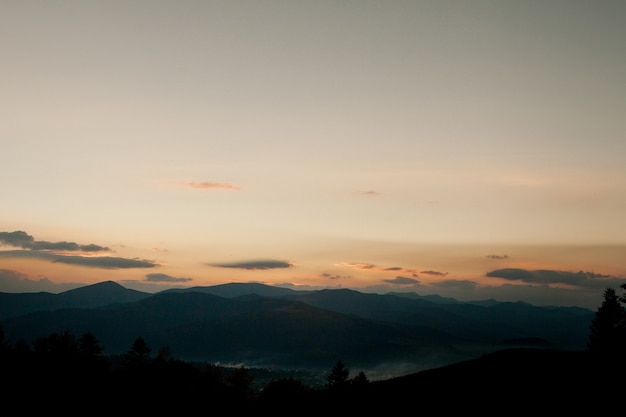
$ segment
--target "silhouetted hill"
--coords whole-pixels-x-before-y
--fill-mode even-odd
[[[393,409],[415,406],[434,408],[446,413],[460,412],[467,413],[479,412],[483,415],[501,415],[506,414],[529,415],[554,413],[560,415],[571,412],[578,414],[584,410],[591,413],[602,413],[604,399],[609,401],[620,393],[622,388],[611,375],[615,371],[610,364],[600,363],[586,352],[548,349],[524,348],[514,348],[495,351],[476,358],[389,379],[371,382],[363,398],[372,397],[378,405],[393,404]]]
[[[303,302],[319,308],[369,319],[419,328],[422,332],[427,328],[435,330],[433,337],[439,332],[475,342],[496,344],[501,342],[507,344],[512,340],[541,340],[541,346],[547,344],[557,348],[581,349],[585,347],[589,324],[595,312],[579,307],[540,307],[521,302],[514,303],[489,300],[470,302],[460,302],[453,299],[432,296],[422,297],[414,293],[370,294],[348,289],[325,289],[314,291],[298,291],[255,283],[233,283],[214,286],[191,288],[177,291],[198,291],[229,297],[235,297],[247,294],[254,294],[272,297],[282,297]]]
[[[574,307],[538,307],[525,303],[488,303],[484,305],[458,302],[434,302],[418,297],[404,297],[392,294],[369,294],[347,289],[308,291],[300,291],[257,284],[230,284],[149,294],[127,289],[112,282],[106,282],[58,294],[0,294],[16,312],[18,300],[22,302],[29,313],[5,318],[1,322],[8,339],[13,342],[20,338],[27,341],[66,329],[79,336],[88,331],[100,340],[107,354],[116,355],[128,351],[136,337],[142,336],[155,351],[167,346],[175,356],[184,360],[244,363],[249,366],[286,367],[327,367],[340,357],[358,367],[365,369],[376,379],[439,366],[474,357],[506,347],[529,346],[576,350],[585,350],[591,320],[595,316],[592,311]]]
[[[162,291],[160,293],[183,292],[200,292],[219,296],[229,298],[252,294],[269,297],[278,297],[287,296],[298,292],[298,291],[286,288],[273,286],[257,283],[226,283],[210,286],[198,286],[179,289],[170,289]]]
[[[60,307],[58,295],[46,292],[30,293],[8,293],[0,292],[0,319],[5,319],[30,313],[34,311],[42,311],[53,310]]]
[[[448,297],[444,297],[435,294],[431,295],[421,295],[414,292],[389,292],[385,295],[392,295],[405,298],[414,299],[419,299],[429,301],[435,303],[441,304],[448,303],[459,303],[459,301],[453,298]],[[478,301],[473,303],[479,303]]]
[[[90,331],[98,337],[108,354],[121,354],[129,350],[136,337],[141,336],[155,349],[166,346],[178,357],[190,360],[235,363],[245,362],[248,366],[291,367],[327,367],[339,357],[347,357],[358,366],[374,366],[386,361],[408,361],[427,356],[430,351],[437,350],[442,357],[446,351],[457,354],[448,344],[459,341],[454,337],[426,328],[420,332],[413,328],[378,322],[321,309],[296,301],[255,296],[244,296],[230,299],[202,293],[173,293],[157,294],[133,303],[117,304],[95,309],[64,309],[47,312],[38,312],[3,321],[5,332],[9,337],[30,340],[42,335],[68,330],[77,335]]]
[[[0,292],[0,320],[39,311],[48,311],[66,308],[93,308],[115,303],[132,302],[148,297],[152,294],[125,288],[119,284],[112,281],[105,281],[100,283],[85,286],[56,294],[44,292],[36,293],[6,293]]]
[[[590,322],[595,314],[591,310],[577,307],[539,307],[525,303],[497,302],[483,305],[457,302],[434,303],[421,298],[410,298],[389,294],[384,295],[362,293],[353,290],[344,289],[340,290],[323,290],[306,293],[296,293],[288,297],[317,307],[370,319],[410,326],[424,326],[471,341],[497,343],[501,341],[519,338],[535,338],[547,340],[555,347],[576,349],[585,347]]]
[[[148,293],[126,288],[116,282],[110,281],[102,282],[66,291],[59,294],[59,301],[66,307],[76,307],[80,308],[85,307],[92,308],[117,303],[134,302],[152,296]]]

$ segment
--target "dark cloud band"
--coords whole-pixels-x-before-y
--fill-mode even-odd
[[[250,270],[263,270],[272,269],[289,268],[293,266],[293,264],[289,262],[280,260],[252,260],[254,261],[249,261],[226,263],[212,263],[207,265],[215,267],[226,268],[230,268]]]
[[[419,281],[413,278],[406,277],[400,276],[395,277],[397,278],[391,279],[385,279],[384,282],[385,282],[396,285],[410,285],[419,284]]]
[[[146,281],[151,282],[188,282],[192,280],[192,278],[181,278],[173,277],[169,275],[161,273],[152,273],[146,275]]]
[[[158,264],[148,260],[123,258],[119,257],[97,256],[69,256],[56,254],[51,252],[34,250],[14,250],[10,251],[0,251],[0,258],[23,258],[47,260],[57,263],[61,263],[80,266],[108,269],[148,268],[157,267]]]
[[[109,250],[107,249],[109,248],[93,244],[81,245],[74,242],[63,241],[57,242],[37,241],[30,235],[23,231],[16,231],[12,232],[0,232],[0,242],[7,245],[32,250],[48,250],[71,251],[96,252]]]
[[[122,258],[118,257],[92,257],[70,256],[63,256],[54,260],[55,263],[61,263],[107,269],[118,269],[141,268],[150,268],[158,266],[156,263],[146,260]]]
[[[518,281],[530,284],[540,284],[544,285],[555,284],[564,284],[587,288],[603,288],[607,286],[614,286],[619,283],[623,282],[624,278],[600,274],[592,272],[579,271],[577,272],[554,270],[528,270],[517,268],[505,268],[491,271],[485,274],[488,277],[492,277],[499,278],[511,281]]]

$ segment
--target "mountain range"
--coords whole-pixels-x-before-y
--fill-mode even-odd
[[[98,338],[106,355],[120,355],[130,350],[135,339],[142,337],[155,352],[166,346],[175,357],[184,360],[267,368],[299,368],[327,370],[339,359],[357,369],[366,370],[372,379],[392,377],[453,363],[511,347],[532,347],[580,351],[586,348],[590,324],[596,312],[580,307],[556,307],[536,306],[522,302],[499,302],[494,300],[466,302],[435,296],[423,296],[413,293],[372,294],[346,289],[329,289],[301,291],[255,283],[230,283],[211,286],[164,290],[154,294],[128,289],[110,280],[60,293],[0,293],[0,322],[7,340],[13,343],[20,340],[32,343],[36,338],[67,330],[77,336],[90,332]]]

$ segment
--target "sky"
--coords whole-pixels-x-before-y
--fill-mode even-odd
[[[469,300],[522,301],[538,305],[599,307],[604,289],[626,283],[626,1],[520,1],[272,0],[236,1],[146,0],[69,1],[0,0],[0,191],[0,292],[58,292],[111,279],[130,289],[152,292],[173,288],[215,285],[230,282],[258,282],[297,289],[348,288],[366,292],[412,292]]]

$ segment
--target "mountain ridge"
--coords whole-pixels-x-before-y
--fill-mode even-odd
[[[400,373],[449,363],[517,344],[530,344],[557,349],[583,350],[593,312],[579,308],[559,308],[539,307],[524,303],[497,302],[484,305],[449,301],[438,303],[414,296],[404,297],[394,294],[370,294],[348,289],[300,291],[257,284],[236,283],[159,292],[154,294],[130,290],[113,282],[107,281],[59,294],[57,299],[37,294],[0,294],[2,318],[0,322],[10,340],[30,340],[67,329],[78,336],[88,331],[100,339],[107,354],[119,355],[130,349],[135,338],[141,336],[157,350],[166,346],[181,359],[280,367],[326,367],[340,356],[372,371],[397,368]],[[19,300],[33,311],[22,314],[11,312],[9,307]]]

